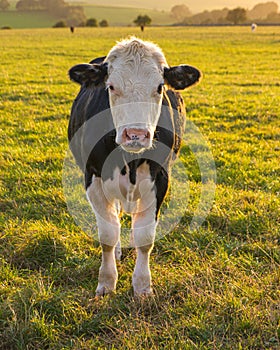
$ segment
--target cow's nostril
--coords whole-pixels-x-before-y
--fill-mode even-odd
[[[122,137],[122,144],[127,146],[130,147],[139,147],[140,145],[143,147],[149,147],[150,145],[150,134],[149,130],[140,128],[126,128],[123,130]]]

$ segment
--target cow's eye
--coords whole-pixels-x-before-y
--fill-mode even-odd
[[[164,91],[163,90],[164,84],[163,83],[159,84],[159,85],[157,89],[157,93],[160,94]]]
[[[114,86],[113,84],[109,83],[106,84],[106,89],[111,91],[111,96],[121,96],[122,94],[119,88]]]

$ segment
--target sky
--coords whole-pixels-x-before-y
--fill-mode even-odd
[[[258,3],[273,1],[277,3],[280,11],[280,0],[194,0],[132,0],[86,0],[83,2],[90,2],[97,5],[114,6],[128,6],[142,8],[151,8],[161,10],[170,10],[174,5],[181,4],[185,4],[194,13],[200,12],[204,10],[223,9],[221,8],[227,7],[231,9],[238,7],[243,7],[247,9],[251,9]]]

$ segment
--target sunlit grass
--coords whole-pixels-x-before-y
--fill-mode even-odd
[[[68,30],[24,30],[0,32],[1,60],[1,108],[2,202],[0,249],[0,349],[6,349],[173,349],[279,349],[280,221],[279,179],[280,133],[280,73],[279,56],[280,28],[259,28],[253,35],[248,28],[165,28],[153,28],[141,33],[136,28],[78,29],[73,36]],[[115,41],[130,34],[135,34],[156,42],[163,48],[170,64],[188,63],[199,67],[204,75],[201,84],[183,93],[189,118],[206,138],[215,160],[217,171],[217,185],[214,205],[202,227],[198,231],[190,232],[189,224],[195,211],[201,188],[199,171],[195,158],[186,144],[183,148],[181,158],[190,179],[190,198],[187,212],[174,231],[156,242],[151,263],[155,293],[155,298],[142,303],[132,298],[131,279],[136,253],[127,249],[119,266],[119,279],[116,295],[96,301],[94,297],[100,260],[100,249],[94,240],[81,231],[67,211],[62,186],[62,166],[67,147],[67,124],[71,104],[79,88],[68,80],[67,71],[73,65],[106,54]]]

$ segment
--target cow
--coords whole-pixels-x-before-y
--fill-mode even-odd
[[[95,59],[89,63],[77,64],[69,70],[70,79],[80,85],[80,90],[72,106],[68,129],[68,137],[71,150],[77,163],[84,175],[85,192],[95,214],[98,230],[98,235],[102,250],[102,259],[95,296],[99,297],[115,292],[118,274],[115,261],[121,257],[120,234],[120,218],[123,212],[131,215],[131,231],[132,239],[137,255],[132,280],[135,297],[148,296],[153,294],[149,259],[154,243],[160,208],[168,191],[171,172],[171,166],[179,151],[185,123],[185,108],[183,99],[178,91],[200,82],[201,72],[196,68],[189,65],[169,66],[161,48],[154,43],[131,37],[116,43],[106,56]]]
[[[254,32],[255,32],[257,28],[257,24],[256,23],[252,23],[251,26],[251,31]]]

